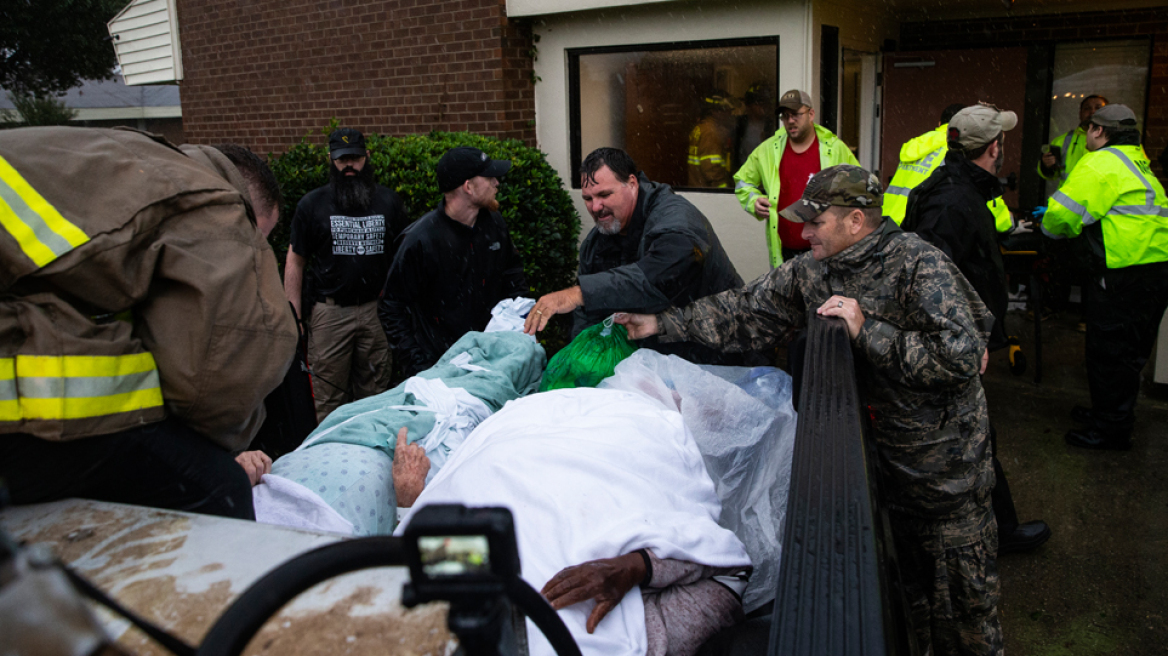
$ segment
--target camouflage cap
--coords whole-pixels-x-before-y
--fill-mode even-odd
[[[1105,127],[1134,129],[1137,124],[1137,119],[1133,111],[1125,105],[1121,104],[1109,104],[1095,111],[1090,120],[1090,122],[1098,126]]]
[[[807,185],[801,199],[781,211],[780,215],[790,221],[800,223],[809,221],[824,212],[829,206],[866,208],[882,206],[882,188],[877,178],[861,167],[845,164],[841,164],[823,170],[813,176]]]

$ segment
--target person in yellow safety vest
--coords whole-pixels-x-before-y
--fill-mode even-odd
[[[1092,408],[1075,407],[1070,417],[1086,427],[1069,431],[1064,440],[1074,447],[1129,450],[1135,419],[1134,409],[1140,386],[1140,373],[1149,358],[1162,317],[1168,305],[1168,198],[1142,149],[1135,113],[1120,103],[1098,109],[1086,129],[1086,153],[1051,200],[1042,220],[1042,231],[1051,237],[1085,239],[1099,267],[1092,271],[1086,311],[1086,360]]]
[[[801,90],[793,89],[783,94],[778,104],[782,129],[761,144],[734,175],[736,196],[747,213],[766,223],[766,235],[771,267],[778,267],[784,260],[809,250],[809,244],[801,237],[802,227],[779,216],[781,210],[800,199],[809,179],[818,171],[839,164],[859,165],[850,148],[829,131],[814,122],[815,114],[810,96]]]
[[[1038,172],[1043,179],[1054,180],[1059,184],[1065,181],[1081,159],[1088,151],[1086,141],[1086,130],[1094,113],[1108,104],[1107,99],[1099,95],[1089,95],[1081,102],[1079,110],[1079,124],[1073,129],[1056,137],[1044,148],[1038,164]]]
[[[279,218],[279,185],[264,162],[242,147],[173,146],[160,137],[135,130],[55,127],[0,130],[0,472],[15,503],[36,503],[73,496],[253,519],[251,485],[271,463],[255,451],[242,453],[265,418],[263,398],[281,382],[298,342],[295,320],[283,294],[274,254],[265,237]]]
[[[905,215],[909,192],[927,179],[937,167],[943,165],[948,146],[947,135],[948,121],[966,106],[959,104],[952,104],[943,111],[937,128],[906,142],[900,150],[900,162],[896,172],[885,192],[884,201],[884,215],[889,217],[898,224],[902,223]],[[994,217],[996,230],[1003,233],[1010,232],[1014,226],[1011,213],[1000,195],[986,204]]]
[[[688,179],[687,185],[691,187],[708,188],[729,188],[733,182],[732,168],[734,119],[732,112],[736,103],[735,99],[724,91],[716,91],[702,98],[701,122],[690,132],[687,163]]]

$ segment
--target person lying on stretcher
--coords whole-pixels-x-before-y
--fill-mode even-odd
[[[405,431],[398,432],[393,475],[399,506],[458,501],[472,505],[505,505],[514,512],[525,579],[542,593],[565,620],[584,653],[692,654],[716,632],[743,619],[741,596],[752,567],[739,539],[715,523],[720,507],[697,448],[677,412],[669,412],[641,395],[609,390],[559,390],[514,401],[481,425],[431,482],[425,485],[429,464],[421,448],[407,443]],[[532,654],[546,653],[537,635],[532,640]],[[638,586],[637,603],[629,605]]]

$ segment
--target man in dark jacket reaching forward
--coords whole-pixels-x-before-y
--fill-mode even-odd
[[[541,297],[528,316],[525,329],[529,335],[543,329],[554,314],[574,312],[573,335],[619,311],[654,313],[744,284],[705,216],[687,200],[675,194],[669,186],[649,181],[625,151],[615,148],[599,148],[586,157],[581,167],[583,199],[596,224],[581,246],[578,285]],[[662,344],[651,338],[639,344],[667,354],[675,354],[701,364],[740,364],[741,356],[723,354],[698,344]]]

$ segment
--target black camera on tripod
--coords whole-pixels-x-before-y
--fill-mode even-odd
[[[526,622],[507,596],[520,580],[520,563],[511,511],[498,507],[469,508],[461,505],[427,505],[414,513],[402,536],[403,546],[412,580],[403,586],[402,605],[408,608],[432,601],[446,601],[450,603],[447,622],[449,628],[458,637],[461,651],[469,656],[482,655],[487,656],[527,653]]]

